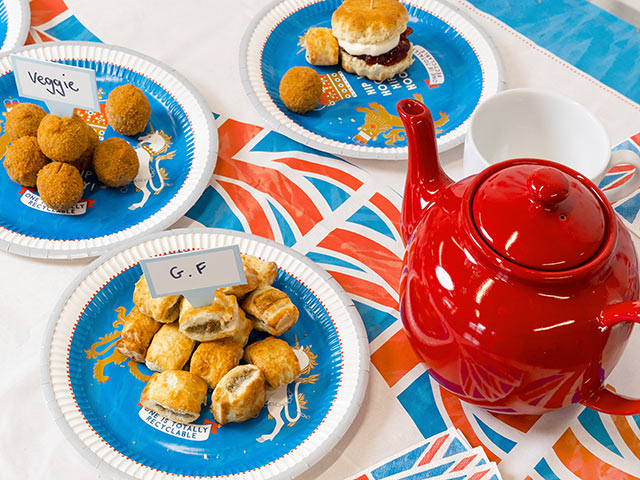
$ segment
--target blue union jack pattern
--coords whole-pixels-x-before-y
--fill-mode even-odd
[[[370,343],[371,361],[426,439],[452,426],[458,427],[473,446],[483,446],[490,460],[497,462],[506,480],[567,480],[584,479],[627,480],[640,479],[640,417],[619,417],[602,414],[579,406],[543,416],[516,417],[489,413],[461,402],[431,379],[412,351],[399,321],[397,290],[404,251],[399,234],[401,196],[388,189],[378,190],[363,170],[336,157],[313,150],[272,131],[221,117],[219,121],[220,150],[216,170],[208,188],[187,216],[205,226],[244,231],[275,240],[304,253],[334,276],[351,296],[364,322]],[[32,0],[31,42],[54,40],[99,40],[74,17],[62,0]],[[640,192],[636,193],[615,205],[616,210],[632,229],[640,234]],[[622,166],[610,171],[601,184],[603,188],[613,188],[630,177],[632,169]],[[640,150],[640,134],[617,147]]]

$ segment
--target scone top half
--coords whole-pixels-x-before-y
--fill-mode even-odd
[[[370,7],[371,0],[345,0],[332,15],[332,31],[342,49],[353,56],[364,55],[379,56],[389,51],[397,46],[400,40],[400,36],[406,29],[409,18],[406,8],[397,0],[374,0],[374,8]]]

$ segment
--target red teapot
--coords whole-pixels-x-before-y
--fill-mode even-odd
[[[496,164],[456,183],[445,174],[438,161],[436,139],[431,113],[422,103],[412,99],[399,101],[397,108],[407,134],[409,161],[402,211],[402,237],[407,246],[400,286],[400,314],[411,344],[436,381],[463,400],[498,413],[536,414],[579,403],[603,412],[626,415],[640,413],[640,400],[631,399],[607,389],[604,383],[620,357],[635,322],[640,322],[638,262],[631,237],[600,190],[586,177],[558,163],[533,159],[514,159]]]

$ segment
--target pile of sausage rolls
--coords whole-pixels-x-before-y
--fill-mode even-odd
[[[180,295],[152,298],[143,274],[136,284],[133,297],[134,306],[126,317],[117,350],[134,361],[142,363],[155,372],[145,386],[140,399],[142,406],[176,422],[191,423],[199,417],[202,405],[206,404],[208,388],[212,390],[210,410],[219,424],[245,421],[258,415],[266,401],[266,389],[276,389],[295,380],[300,374],[300,366],[294,351],[287,342],[278,338],[295,324],[298,318],[298,310],[285,293],[272,286],[278,271],[277,265],[249,255],[241,255],[247,284],[217,289],[213,304],[198,308],[194,307]],[[268,333],[267,338],[247,346],[250,333],[254,329]],[[246,364],[240,365],[242,358]]]

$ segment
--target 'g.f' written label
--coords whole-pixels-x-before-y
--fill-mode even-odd
[[[245,284],[246,280],[241,256],[237,245],[206,250],[181,253],[154,258],[141,260],[140,264],[144,273],[152,297],[183,294],[193,306],[197,307],[212,304],[216,288]]]
[[[60,115],[70,115],[75,107],[93,111],[99,111],[95,71],[91,69],[37,60],[16,55],[12,55],[11,60],[19,96],[45,101],[51,112]]]

